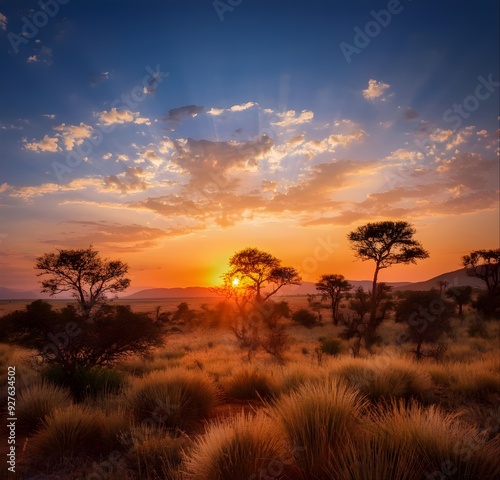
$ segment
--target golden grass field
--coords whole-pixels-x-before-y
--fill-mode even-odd
[[[467,310],[464,320],[453,318],[453,336],[446,338],[447,349],[441,361],[429,359],[414,361],[410,345],[396,347],[395,340],[404,327],[388,319],[380,328],[382,341],[369,352],[362,348],[357,358],[352,357],[350,342],[339,340],[340,353],[333,356],[319,352],[320,339],[338,338],[341,327],[332,325],[328,308],[323,310],[324,325],[309,329],[285,319],[284,324],[291,340],[283,365],[261,349],[252,354],[241,348],[228,328],[184,327],[167,337],[164,345],[146,359],[133,357],[115,366],[121,377],[119,389],[105,389],[104,394],[75,405],[66,391],[40,379],[39,367],[30,358],[30,352],[4,344],[0,345],[1,382],[5,384],[8,365],[17,367],[17,437],[18,467],[8,478],[23,479],[41,478],[130,480],[135,479],[197,479],[204,480],[305,479],[373,480],[434,479],[494,479],[500,473],[500,357],[498,320],[487,322],[485,337],[471,337],[467,329],[475,314]],[[182,299],[163,301],[127,301],[135,311],[173,310]],[[286,298],[293,310],[308,307],[304,297]],[[199,309],[203,303],[213,305],[216,300],[185,299],[191,308]],[[26,304],[0,303],[0,315]]]

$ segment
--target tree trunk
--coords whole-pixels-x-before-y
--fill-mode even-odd
[[[416,354],[416,359],[419,360],[422,358],[421,345],[422,347],[422,341],[418,341],[417,343]]]
[[[334,325],[336,325],[338,324],[337,311],[336,305],[334,300],[332,298],[332,321]]]
[[[372,287],[371,308],[369,324],[374,324],[375,322],[376,312],[377,282],[379,270],[379,266],[377,263],[376,267],[373,280]]]

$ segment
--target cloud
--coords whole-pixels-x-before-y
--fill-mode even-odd
[[[219,108],[211,108],[208,112],[207,110],[207,114],[215,116],[218,116],[224,113],[225,111],[225,109]]]
[[[6,31],[7,29],[8,20],[6,16],[2,13],[0,11],[0,28],[1,30]]]
[[[373,101],[378,99],[382,101],[386,100],[389,97],[383,97],[386,90],[390,88],[390,85],[382,82],[378,82],[374,79],[370,79],[368,83],[368,88],[363,91],[363,97],[369,101]]]
[[[91,138],[92,133],[94,128],[81,122],[79,125],[68,125],[63,123],[52,128],[56,131],[61,132],[60,135],[64,144],[66,150],[72,150],[75,146],[79,146],[83,143],[84,139]]]
[[[169,232],[157,228],[135,224],[123,224],[115,222],[101,221],[67,221],[60,224],[65,230],[60,232],[58,236],[58,240],[50,239],[44,241],[44,243],[77,247],[82,245],[97,244],[113,249],[113,251],[130,252],[139,252],[158,246],[158,241],[169,236]]]
[[[55,152],[60,151],[60,147],[58,145],[58,137],[50,137],[46,134],[43,139],[37,142],[35,141],[28,143],[25,139],[24,142],[25,142],[24,149],[39,153],[40,152]]]
[[[128,123],[143,124],[150,125],[151,123],[149,119],[144,117],[140,117],[139,112],[133,112],[129,110],[120,110],[116,108],[112,108],[108,111],[103,111],[97,114],[96,114],[101,122],[103,122],[106,126],[115,125],[120,125]]]
[[[172,124],[177,125],[181,124],[185,119],[194,118],[205,111],[205,107],[193,105],[189,105],[169,110],[166,117],[166,121]]]
[[[54,114],[43,114],[42,116],[47,118],[51,119],[51,120],[56,118],[56,115]]]
[[[289,110],[281,114],[280,112],[276,114],[281,120],[270,124],[274,126],[284,127],[288,127],[302,124],[307,123],[312,121],[314,117],[314,112],[307,110],[302,110],[298,116],[297,115],[295,110]]]
[[[104,71],[92,76],[90,80],[90,87],[94,87],[103,82],[111,79],[113,75],[113,73],[108,71]]]
[[[27,62],[28,63],[32,63],[37,62],[39,61],[36,55],[32,55],[28,57]]]
[[[248,109],[256,105],[256,103],[254,102],[248,102],[243,104],[237,105],[235,105],[229,108],[230,111],[234,112],[243,111]]]
[[[123,173],[116,175],[111,175],[104,177],[104,190],[110,192],[119,192],[123,194],[128,193],[145,191],[148,187],[148,185],[144,179],[145,175],[145,170],[140,167],[127,167]]]

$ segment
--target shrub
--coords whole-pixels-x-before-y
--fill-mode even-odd
[[[388,399],[396,397],[405,397],[407,398],[415,396],[421,397],[431,389],[432,384],[430,375],[424,370],[419,368],[410,361],[405,359],[391,359],[381,360],[384,364],[379,366],[370,364],[366,361],[361,359],[349,359],[335,366],[331,373],[339,376],[350,385],[355,388],[372,400],[379,400]]]
[[[271,414],[279,423],[286,433],[288,441],[292,444],[304,448],[296,455],[297,478],[306,479],[331,479],[325,470],[335,465],[335,460],[345,445],[348,438],[357,434],[359,430],[359,416],[367,404],[356,391],[341,383],[332,381],[321,385],[305,384],[296,391],[279,398],[271,409]]]
[[[323,339],[320,343],[320,347],[323,353],[333,356],[339,355],[343,352],[343,348],[341,340],[334,338],[330,339]]]
[[[313,313],[306,309],[301,309],[293,313],[292,318],[293,321],[298,323],[308,328],[312,328],[318,325],[318,321],[317,317]]]
[[[68,407],[71,403],[71,396],[69,390],[46,383],[37,383],[21,391],[16,404],[16,413],[19,420],[19,424],[24,427],[28,427],[31,431],[37,429],[42,423],[45,417],[50,414],[53,410]]]
[[[459,422],[456,414],[443,413],[438,407],[432,406],[426,409],[414,402],[407,405],[401,402],[392,403],[391,409],[379,414],[374,421],[373,430],[375,436],[390,437],[402,451],[417,451],[418,460],[423,466],[422,474],[429,472],[442,478],[441,474],[450,475],[445,478],[459,479],[468,478],[494,479],[500,475],[500,465],[498,461],[498,449],[500,443],[498,438],[489,441],[473,426],[465,426]]]
[[[331,479],[354,480],[422,480],[422,467],[417,455],[416,447],[405,448],[387,436],[372,436],[366,434],[356,441],[348,438],[345,450],[341,452],[336,465],[327,467],[326,471]]]
[[[181,479],[179,469],[183,458],[182,451],[187,445],[187,441],[186,437],[175,436],[164,431],[147,427],[133,428],[130,433],[132,435],[124,442],[128,449],[126,456],[138,478],[157,479],[161,478],[167,480]]]
[[[125,430],[127,425],[126,419],[120,411],[106,417],[102,411],[85,406],[73,405],[63,409],[56,409],[44,420],[41,428],[33,438],[31,444],[32,451],[35,455],[47,457],[53,459],[61,459],[65,457],[73,457],[77,455],[98,453],[112,449],[118,444],[118,436],[121,430]]]
[[[276,389],[276,385],[272,377],[267,372],[254,369],[244,368],[234,372],[229,378],[222,380],[222,386],[227,396],[231,398],[243,400],[257,400],[261,398],[268,398],[272,397]]]
[[[77,368],[71,376],[68,376],[60,365],[55,365],[46,369],[42,374],[43,378],[59,386],[66,387],[70,389],[76,401],[80,401],[87,397],[97,398],[109,394],[115,394],[119,392],[124,382],[123,376],[119,373],[111,369],[105,368]]]
[[[144,423],[173,429],[178,428],[182,429],[192,426],[194,422],[207,416],[211,409],[218,401],[216,388],[212,381],[202,372],[175,369],[168,371],[155,371],[139,379],[136,379],[126,394],[126,403],[132,410],[137,420]]]
[[[246,480],[260,478],[279,478],[288,463],[292,463],[285,449],[283,440],[276,428],[275,423],[263,413],[259,413],[254,417],[241,414],[232,419],[213,423],[205,434],[197,440],[191,452],[186,458],[186,469],[194,480]]]

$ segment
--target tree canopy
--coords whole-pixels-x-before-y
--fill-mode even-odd
[[[338,323],[338,312],[340,301],[344,292],[347,292],[353,288],[351,284],[347,281],[343,275],[335,274],[328,275],[323,275],[315,285],[317,290],[330,298],[332,313],[332,321],[336,326]]]
[[[491,250],[478,250],[472,251],[469,255],[465,255],[462,259],[463,266],[466,268],[466,271],[469,276],[474,276],[484,281],[486,284],[488,295],[493,296],[500,295],[500,249],[493,249]]]
[[[286,285],[300,285],[301,279],[296,269],[292,267],[282,266],[280,260],[269,253],[255,248],[246,248],[232,255],[229,261],[229,270],[223,275],[224,289],[234,290],[245,289],[251,293],[254,300],[259,303],[266,301],[273,295],[277,293],[279,289]]]
[[[41,283],[43,292],[48,292],[52,296],[64,292],[71,292],[76,299],[84,315],[89,316],[96,305],[102,304],[106,301],[108,293],[114,293],[124,291],[130,284],[130,280],[124,276],[128,273],[128,266],[123,262],[116,260],[101,259],[98,251],[91,246],[87,249],[71,250],[58,249],[56,253],[47,253],[37,258],[35,268],[40,271],[37,276],[48,276]]]

